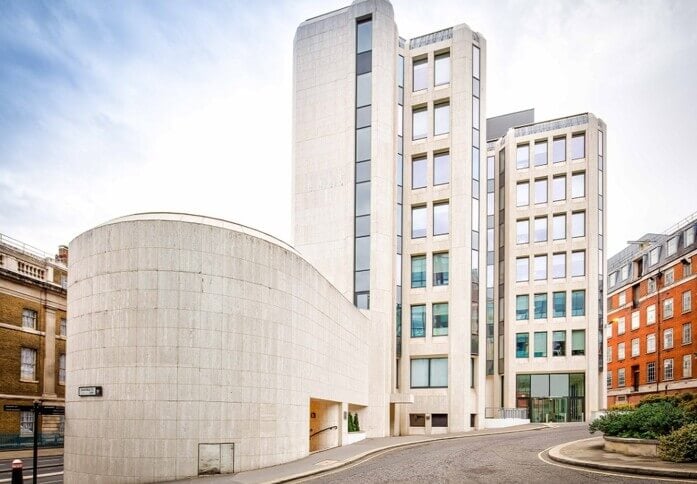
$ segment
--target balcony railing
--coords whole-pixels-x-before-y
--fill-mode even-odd
[[[485,407],[485,418],[496,419],[528,419],[528,408],[512,408],[490,407]]]

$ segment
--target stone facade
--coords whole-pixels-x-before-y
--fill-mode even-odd
[[[218,219],[176,214],[145,214],[116,219],[78,236],[71,244],[69,291],[70,321],[69,376],[65,455],[65,482],[147,482],[196,476],[201,470],[199,444],[235,444],[228,471],[241,471],[278,464],[306,456],[316,440],[319,448],[341,444],[348,434],[344,416],[349,404],[364,408],[368,405],[369,320],[291,247],[261,232]],[[78,386],[102,385],[103,397],[78,397]],[[311,399],[325,402],[312,410],[321,429],[311,425]],[[335,426],[310,439],[310,433]]]
[[[65,262],[8,237],[0,235],[0,405],[12,404],[28,405],[38,399],[49,405],[63,405],[65,393],[65,374],[60,371],[61,356],[66,354],[66,335],[61,333],[61,321],[66,319],[66,290],[64,284],[67,273]],[[30,425],[19,426],[22,415],[18,412],[0,411],[0,434],[31,436]],[[62,432],[62,418],[57,416],[43,416],[40,429],[45,433]],[[35,355],[32,375],[22,375],[22,348],[35,351]],[[36,317],[26,318],[26,312]]]

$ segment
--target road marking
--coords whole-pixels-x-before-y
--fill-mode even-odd
[[[554,461],[544,455],[549,452],[548,451],[557,446],[552,446],[538,453],[538,458],[544,463],[581,472],[604,475],[652,481],[684,482],[687,480],[681,479],[665,477],[661,477],[650,475],[645,475],[622,473],[615,471],[602,471],[594,469],[562,463]]]
[[[60,475],[64,475],[63,474],[62,470],[61,472],[56,472],[43,474],[39,474],[38,473],[37,478],[47,477],[51,477]],[[32,479],[32,477],[31,473],[28,475],[23,476],[24,481],[31,479]],[[0,480],[0,483],[11,482],[12,478],[8,479],[4,479]]]

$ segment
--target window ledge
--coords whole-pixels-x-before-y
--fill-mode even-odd
[[[28,383],[37,384],[40,382],[37,380],[32,380],[20,378],[20,382],[23,383]]]

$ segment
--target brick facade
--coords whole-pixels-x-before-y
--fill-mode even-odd
[[[686,230],[696,230],[694,226],[677,231],[680,238],[680,249],[641,271],[647,260],[638,256],[629,261],[624,261],[620,266],[632,265],[628,276],[610,289],[608,300],[608,324],[606,333],[608,352],[608,407],[621,402],[635,403],[649,394],[670,394],[697,390],[697,340],[694,333],[697,329],[697,300],[697,248],[693,242],[685,248],[681,234]],[[652,247],[661,246],[665,250],[663,242],[650,244],[641,254],[647,255]],[[615,277],[622,278],[622,267],[609,268],[609,273],[616,269]],[[672,360],[672,376],[664,365]]]

